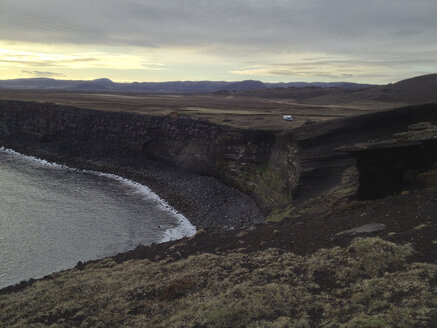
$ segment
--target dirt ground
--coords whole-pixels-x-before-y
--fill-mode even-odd
[[[218,253],[233,250],[251,252],[269,248],[277,248],[287,252],[291,251],[302,255],[309,254],[319,249],[346,245],[353,238],[360,236],[378,236],[393,242],[402,244],[411,243],[417,251],[417,259],[426,262],[437,263],[437,187],[429,187],[422,189],[415,189],[381,199],[365,201],[356,201],[346,208],[328,216],[300,218],[299,223],[288,220],[278,224],[264,224],[245,229],[227,231],[211,235],[200,232],[194,237],[167,244],[153,245],[149,247],[139,247],[132,251],[115,256],[114,260],[118,262],[132,259],[145,258],[155,260],[167,257],[178,259],[205,252]],[[350,229],[371,224],[381,224],[385,226],[382,230],[367,233],[345,232]]]

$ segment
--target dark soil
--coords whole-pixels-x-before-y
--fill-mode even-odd
[[[385,224],[386,228],[382,231],[362,234],[366,236],[379,236],[383,238],[400,244],[411,243],[417,252],[417,260],[426,262],[435,263],[437,259],[436,244],[432,243],[437,239],[437,187],[418,190],[412,190],[405,194],[394,195],[382,199],[357,203],[351,208],[346,209],[342,212],[322,218],[305,218],[297,223],[291,220],[278,224],[264,224],[251,227],[210,234],[201,232],[194,237],[168,243],[139,247],[129,252],[117,255],[113,258],[118,262],[134,259],[143,258],[154,260],[170,257],[176,260],[195,254],[224,252],[235,249],[246,252],[251,252],[268,248],[278,248],[284,251],[289,251],[299,254],[309,254],[321,248],[328,248],[347,245],[351,239],[359,234],[343,234],[336,237],[337,233],[366,224],[377,223]]]

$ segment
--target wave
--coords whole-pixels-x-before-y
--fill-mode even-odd
[[[165,242],[191,236],[196,233],[196,229],[187,218],[172,207],[163,199],[161,198],[148,187],[132,180],[113,174],[90,170],[81,170],[69,167],[65,165],[59,164],[42,159],[33,156],[22,154],[11,149],[0,146],[0,152],[14,155],[29,160],[36,162],[45,166],[49,166],[53,168],[63,169],[105,177],[111,179],[116,180],[134,189],[139,193],[143,195],[146,199],[155,201],[158,207],[162,210],[173,215],[176,218],[178,226],[167,229],[164,233],[159,243]]]

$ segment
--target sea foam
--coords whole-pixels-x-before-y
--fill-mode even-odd
[[[182,238],[191,236],[195,234],[196,229],[185,216],[180,213],[168,204],[165,200],[161,198],[148,187],[136,182],[114,174],[106,173],[90,170],[81,170],[73,168],[28,155],[25,155],[10,149],[0,146],[0,152],[11,154],[29,160],[33,161],[52,168],[68,170],[101,176],[118,181],[132,188],[137,192],[143,195],[145,199],[151,200],[155,201],[158,207],[162,210],[173,215],[176,219],[178,223],[177,227],[167,229],[159,242],[161,243]]]

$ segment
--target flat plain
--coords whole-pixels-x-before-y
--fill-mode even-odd
[[[337,104],[335,99],[324,104],[316,104],[318,99],[314,98],[314,105],[309,98],[302,102],[295,99],[277,98],[262,98],[257,96],[249,95],[197,94],[198,95],[184,94],[105,93],[99,92],[30,90],[0,90],[0,99],[46,102],[83,108],[111,111],[122,111],[161,116],[172,115],[184,115],[194,118],[207,120],[216,123],[240,128],[279,131],[297,128],[303,125],[322,121],[367,113],[401,106],[407,104],[402,102],[380,102],[371,100],[347,102]],[[293,121],[284,121],[282,116],[286,114],[293,115]]]

